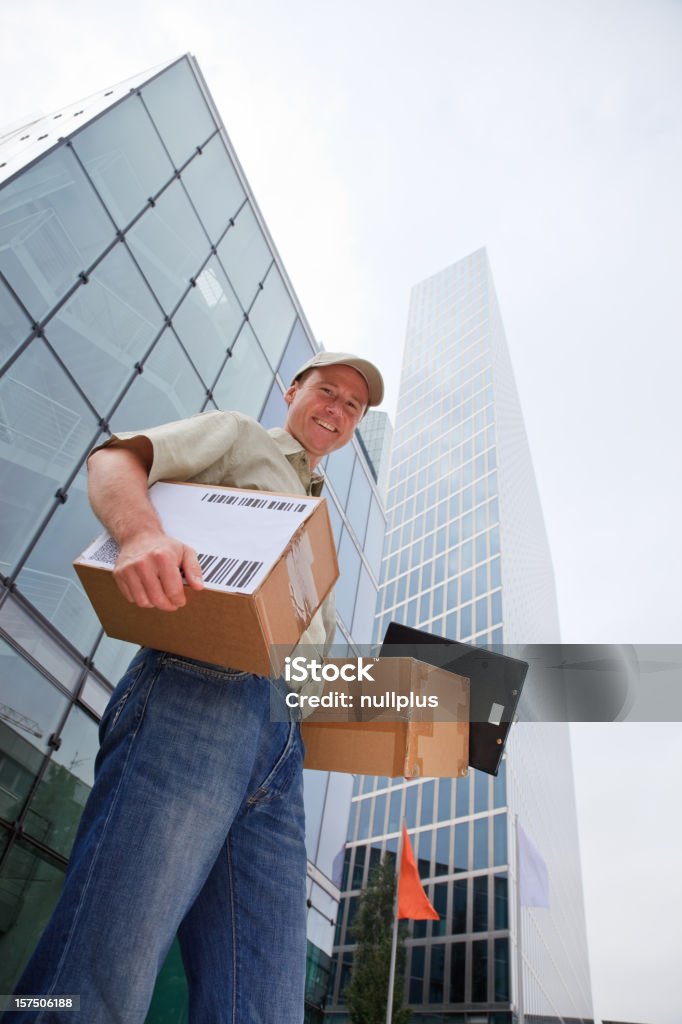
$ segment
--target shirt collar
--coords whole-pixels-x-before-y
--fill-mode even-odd
[[[319,473],[311,473],[308,453],[294,437],[282,428],[277,427],[267,430],[282,453],[290,463],[297,473],[308,493],[316,497],[320,496],[324,483],[324,476]]]

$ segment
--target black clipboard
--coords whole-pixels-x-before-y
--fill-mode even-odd
[[[380,656],[391,657],[408,657],[439,667],[470,679],[469,766],[489,774],[497,775],[511,725],[514,720],[523,685],[528,669],[528,663],[482,648],[455,641],[390,621],[381,647]]]

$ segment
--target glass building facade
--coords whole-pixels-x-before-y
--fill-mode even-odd
[[[347,1022],[342,993],[352,970],[354,947],[352,924],[360,891],[383,855],[396,858],[401,820],[405,817],[423,885],[441,920],[409,923],[405,996],[415,1024],[456,1021],[460,1024],[510,1024],[517,1021],[593,1021],[568,728],[567,724],[515,725],[497,777],[470,770],[468,778],[412,781],[357,777],[347,840],[327,1024]],[[487,256],[481,249],[416,286],[412,292],[388,485],[386,538],[377,613],[377,640],[391,620],[480,646],[557,642],[559,632],[552,566],[527,440]],[[518,906],[516,816],[547,862],[551,886],[551,910]]]
[[[282,395],[297,368],[318,349],[195,60],[185,56],[152,74],[130,81],[5,137],[0,148],[0,733],[0,992],[10,992],[57,899],[75,830],[91,784],[99,718],[133,647],[105,637],[70,564],[99,529],[87,503],[85,462],[88,451],[111,431],[145,427],[215,408],[239,409],[269,426],[282,424],[286,407]],[[337,589],[338,642],[366,638],[373,618],[385,524],[383,508],[361,444],[357,440],[325,461],[326,491],[342,573]],[[332,880],[330,842],[337,853],[345,835],[352,781],[310,772],[307,781],[309,872],[309,977],[307,1022],[319,1021],[330,961],[338,889]],[[176,950],[172,951],[148,1019],[168,1022],[185,1020],[182,972]]]

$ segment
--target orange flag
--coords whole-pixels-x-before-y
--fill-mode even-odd
[[[403,843],[398,888],[398,898],[397,919],[424,920],[428,919],[439,920],[440,916],[429,900],[422,886],[405,824],[403,824]]]

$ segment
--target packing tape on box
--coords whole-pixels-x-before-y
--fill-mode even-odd
[[[289,590],[292,604],[302,632],[307,628],[316,610],[321,603],[313,573],[314,556],[310,539],[307,533],[300,529],[291,540],[285,550],[286,564],[289,581]]]

